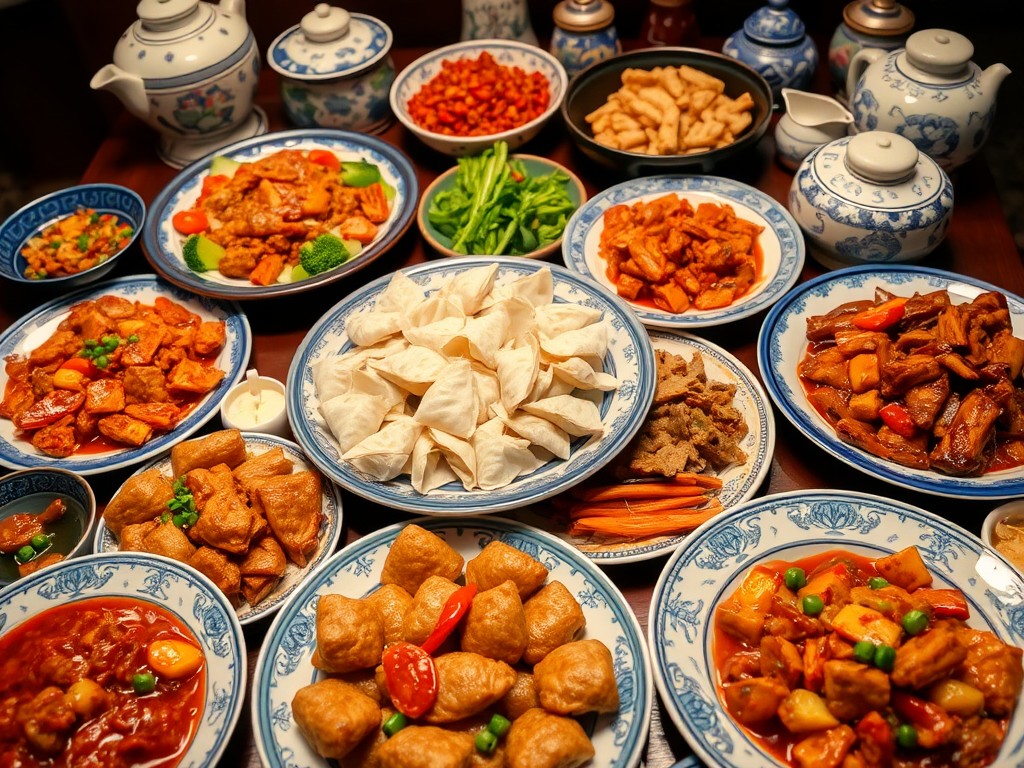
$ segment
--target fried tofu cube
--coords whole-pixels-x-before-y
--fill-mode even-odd
[[[125,391],[122,382],[116,379],[99,379],[89,383],[86,387],[86,395],[85,410],[91,414],[111,414],[121,412],[125,407]]]
[[[150,365],[164,338],[164,332],[162,327],[152,324],[144,323],[142,327],[125,337],[138,336],[138,341],[129,341],[124,347],[121,360],[123,366]]]
[[[147,403],[166,402],[170,400],[170,396],[167,391],[164,374],[160,369],[154,366],[131,366],[126,369],[124,379],[124,386],[127,403]]]
[[[124,410],[125,414],[151,425],[156,429],[164,431],[170,430],[177,421],[179,413],[178,407],[171,403],[140,403],[125,406]]]
[[[136,447],[140,446],[149,440],[153,432],[153,428],[144,422],[123,414],[115,414],[98,420],[98,428],[101,434],[113,441]]]
[[[225,372],[212,366],[207,366],[187,358],[180,361],[169,373],[167,379],[167,386],[169,390],[183,391],[198,394],[205,394],[216,388],[224,377]]]
[[[226,331],[223,321],[204,321],[199,326],[193,339],[193,349],[198,356],[209,356],[222,348],[226,340]]]

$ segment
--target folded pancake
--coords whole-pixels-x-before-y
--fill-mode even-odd
[[[288,475],[260,479],[255,486],[255,495],[272,531],[290,560],[303,568],[317,548],[319,531],[322,520],[322,489],[320,477],[317,473],[308,470]]]
[[[540,345],[543,352],[549,358],[563,360],[575,357],[592,357],[603,358],[607,352],[608,344],[608,328],[606,323],[599,322],[574,330],[566,331],[553,338],[540,336]]]
[[[603,391],[615,390],[618,386],[618,382],[615,377],[601,371],[596,371],[585,359],[578,357],[572,357],[562,361],[552,363],[551,368],[554,375],[569,384],[574,389],[588,390],[595,389]]]
[[[370,479],[383,482],[394,478],[401,474],[409,460],[416,441],[424,427],[409,417],[402,416],[387,422],[381,430],[364,439],[341,456],[342,460],[349,462],[355,470]]]
[[[554,338],[566,332],[580,329],[598,322],[603,318],[603,312],[598,309],[566,302],[559,302],[537,307],[535,317],[538,331],[549,338]]]
[[[450,468],[442,452],[426,433],[422,433],[417,440],[411,456],[410,478],[413,486],[420,494],[425,494],[434,489],[458,479],[457,475]]]
[[[451,435],[464,439],[472,435],[477,424],[477,408],[467,406],[475,403],[474,379],[470,362],[464,359],[452,360],[423,395],[413,418],[423,425],[442,430]]]
[[[107,506],[103,514],[103,518],[108,528],[118,537],[126,525],[145,522],[156,518],[168,511],[167,503],[175,497],[171,481],[164,477],[159,468],[154,467],[139,474],[129,478]]]
[[[350,391],[336,396],[320,404],[319,409],[329,429],[337,442],[342,453],[346,453],[365,439],[377,433],[391,405],[380,396]]]
[[[196,467],[209,468],[222,463],[234,468],[244,462],[247,457],[245,443],[238,429],[228,429],[215,432],[201,438],[185,441],[174,446],[171,450],[172,474],[177,479]]]
[[[601,435],[604,429],[598,407],[591,401],[565,394],[522,405],[523,411],[548,420],[571,435],[578,436]]]
[[[501,405],[497,404],[494,409],[497,415],[510,430],[528,441],[533,445],[537,445],[549,451],[556,456],[563,459],[568,459],[570,455],[570,441],[569,434],[546,419],[520,411],[509,417],[507,412]]]
[[[539,459],[530,451],[530,441],[509,435],[488,433],[482,426],[473,436],[472,444],[474,449],[476,466],[476,483],[482,490],[492,490],[504,487],[520,475],[532,473],[546,462]],[[499,419],[493,419],[499,424],[503,425]]]
[[[529,396],[537,379],[539,363],[539,355],[536,342],[521,345],[514,349],[502,349],[497,354],[497,372],[501,394],[501,404],[511,414]]]
[[[466,270],[459,273],[454,277],[446,281],[438,293],[441,297],[457,298],[467,315],[474,315],[482,308],[486,299],[490,296],[499,267],[497,263],[487,265]]]
[[[552,303],[554,294],[552,274],[549,268],[545,266],[533,273],[494,289],[485,305],[511,298],[523,298],[536,308]]]
[[[383,312],[370,310],[353,314],[346,322],[345,330],[351,341],[355,344],[362,347],[370,346],[384,340],[401,331],[401,313],[397,311],[391,312]]]

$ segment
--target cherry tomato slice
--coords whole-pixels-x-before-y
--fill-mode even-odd
[[[28,430],[38,429],[57,421],[64,416],[73,413],[85,403],[85,394],[81,392],[62,389],[55,389],[28,408],[16,419],[15,424],[19,429]]]
[[[318,149],[314,149],[309,152],[308,157],[310,161],[324,166],[334,171],[340,171],[341,167],[341,163],[338,157],[330,150]]]
[[[450,596],[443,607],[437,623],[434,629],[425,641],[421,644],[421,648],[429,654],[437,650],[453,631],[469,609],[473,598],[476,594],[478,589],[477,584],[470,584],[460,588]]]
[[[209,228],[209,222],[207,216],[202,210],[194,209],[180,211],[172,216],[172,224],[175,229],[182,234],[188,235],[201,233]]]
[[[432,707],[436,699],[438,686],[436,668],[430,655],[420,647],[406,642],[397,642],[387,647],[382,654],[382,664],[385,676],[388,694],[398,711],[410,718],[420,717]]]

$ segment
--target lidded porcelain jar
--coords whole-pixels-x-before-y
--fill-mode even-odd
[[[560,0],[553,12],[554,27],[549,50],[562,64],[570,77],[594,63],[613,57],[621,53],[621,44],[614,24],[615,8],[606,0]]]
[[[764,77],[772,89],[776,104],[780,104],[780,92],[783,87],[803,89],[810,83],[818,64],[818,53],[813,41],[806,33],[805,26],[797,14],[787,7],[788,0],[769,0],[769,4],[756,11],[745,20],[743,28],[727,38],[721,52],[748,65]]]
[[[1001,82],[1011,71],[1003,64],[993,64],[983,71],[970,59],[975,48],[967,38],[955,32],[939,29],[918,31],[909,37],[906,48],[887,53],[879,49],[865,47],[851,61],[847,84],[856,131],[886,130],[894,132],[912,141],[917,148],[932,157],[946,170],[951,170],[968,161],[981,147],[988,136],[995,118],[996,96]]]
[[[843,20],[837,27],[831,40],[828,52],[829,67],[834,90],[838,97],[845,100],[847,74],[851,60],[861,48],[877,48],[887,52],[902,47],[915,21],[914,13],[895,0],[855,0],[844,7]]]
[[[92,88],[112,91],[132,114],[145,121],[161,134],[160,157],[168,164],[179,168],[229,143],[266,132],[266,116],[253,106],[260,68],[259,52],[253,35],[246,21],[244,0],[222,0],[218,6],[197,0],[141,0],[137,7],[138,20],[121,36],[113,52],[113,62],[100,69],[89,82]]]
[[[268,63],[281,77],[281,93],[288,118],[295,126],[336,128],[364,132],[377,132],[387,127],[393,117],[389,103],[390,88],[395,76],[395,69],[389,53],[394,39],[390,27],[374,17],[320,3],[297,24],[279,35],[268,49]]]
[[[830,268],[870,263],[891,263],[919,259],[934,250],[944,238],[953,209],[953,186],[948,176],[935,161],[901,136],[883,131],[869,131],[855,136],[842,138],[820,147],[805,158],[794,178],[789,195],[789,209],[814,247],[809,250],[819,262]]]

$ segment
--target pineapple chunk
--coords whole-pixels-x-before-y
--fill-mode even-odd
[[[932,577],[923,561],[917,548],[913,545],[901,551],[875,561],[875,566],[879,574],[893,584],[911,592],[916,589],[931,585]]]
[[[847,640],[854,643],[859,641],[868,640],[877,644],[885,644],[896,648],[902,636],[902,627],[874,609],[852,603],[845,606],[832,620],[832,629]]]
[[[825,700],[818,695],[806,689],[795,689],[782,702],[778,710],[778,715],[782,723],[791,733],[802,734],[833,728],[839,725],[840,721],[834,717],[828,708]]]
[[[927,699],[933,703],[938,705],[951,714],[963,717],[969,717],[978,713],[984,708],[984,694],[976,688],[963,682],[952,679],[946,679],[933,684],[928,690]]]

